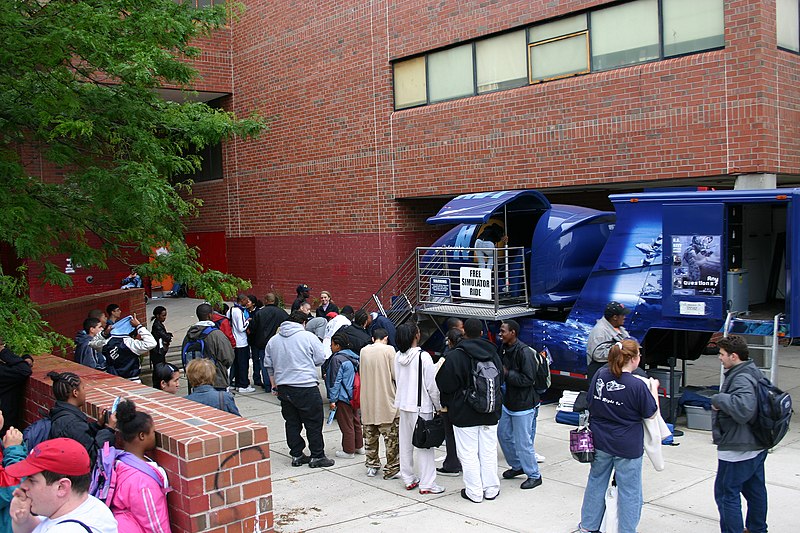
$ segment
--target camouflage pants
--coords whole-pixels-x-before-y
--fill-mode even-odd
[[[390,478],[399,472],[399,419],[396,418],[392,423],[388,423],[377,425],[362,425],[363,434],[366,450],[366,459],[365,463],[368,468],[381,468],[381,463],[379,453],[379,444],[380,436],[383,436],[386,450],[386,464],[384,468],[384,478]]]

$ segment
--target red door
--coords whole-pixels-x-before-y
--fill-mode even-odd
[[[187,233],[185,236],[186,243],[190,246],[199,248],[199,262],[207,269],[213,269],[223,272],[227,272],[226,240],[224,231],[216,232],[197,232]]]

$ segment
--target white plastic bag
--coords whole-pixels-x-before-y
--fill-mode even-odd
[[[619,533],[618,514],[618,491],[617,486],[612,484],[607,490],[605,496],[605,512],[601,523],[600,530],[603,533]]]

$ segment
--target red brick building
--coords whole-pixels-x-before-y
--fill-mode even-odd
[[[680,185],[732,187],[739,176],[782,186],[797,184],[800,177],[800,13],[797,0],[493,1],[344,1],[307,3],[247,0],[244,15],[203,45],[201,93],[242,116],[257,112],[271,120],[271,129],[258,140],[232,142],[223,147],[219,172],[194,187],[205,203],[200,218],[190,221],[190,241],[199,244],[210,263],[252,281],[256,295],[276,288],[290,301],[297,283],[332,291],[336,302],[360,305],[418,245],[428,245],[440,231],[424,223],[448,198],[464,192],[536,187],[555,201],[605,207],[608,192]]]

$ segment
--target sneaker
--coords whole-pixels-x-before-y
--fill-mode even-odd
[[[502,477],[505,479],[512,479],[516,477],[524,474],[524,470],[511,468],[509,469],[508,469],[502,473]]]
[[[535,453],[535,456],[537,463],[544,463],[546,459],[546,457],[537,453]]]
[[[384,473],[384,477],[383,475],[384,480],[389,480],[397,479],[401,478],[399,472],[389,473]]]
[[[350,459],[354,458],[354,454],[352,453],[347,453],[343,451],[339,450],[335,451],[335,456],[339,458],[345,458]]]
[[[494,496],[490,497],[484,495],[484,499],[490,501],[495,500],[499,495],[500,491],[498,491]]]
[[[309,468],[329,467],[334,465],[335,461],[324,456],[320,458],[311,458],[309,464]]]
[[[234,394],[238,392],[238,388],[234,386],[228,386],[227,388],[227,392]]]
[[[294,467],[299,467],[303,465],[304,464],[308,464],[311,460],[310,456],[304,454],[298,457],[292,457],[291,466]]]
[[[529,478],[520,485],[520,489],[532,489],[542,485],[543,482],[541,477],[537,478]]]
[[[419,480],[418,478],[414,478],[414,480],[410,483],[405,485],[406,489],[407,490],[412,490],[418,487],[419,485]]]
[[[355,451],[355,454],[360,455],[366,455],[366,452],[365,447],[361,447]]]
[[[367,477],[375,477],[377,474],[379,470],[378,468],[370,467],[368,468],[367,469]]]
[[[482,503],[479,501],[472,500],[468,495],[467,496],[466,489],[461,489],[460,493],[462,498],[463,498],[473,503]]]
[[[447,476],[451,476],[453,477],[461,475],[461,471],[454,471],[445,469],[442,467],[436,469],[437,473],[441,475]]]
[[[239,387],[238,392],[242,394],[248,394],[253,393],[257,390],[251,386],[249,386],[245,388]]]
[[[420,488],[419,493],[423,495],[432,494],[440,494],[444,492],[445,488],[438,485],[433,485],[432,487],[426,488]]]

